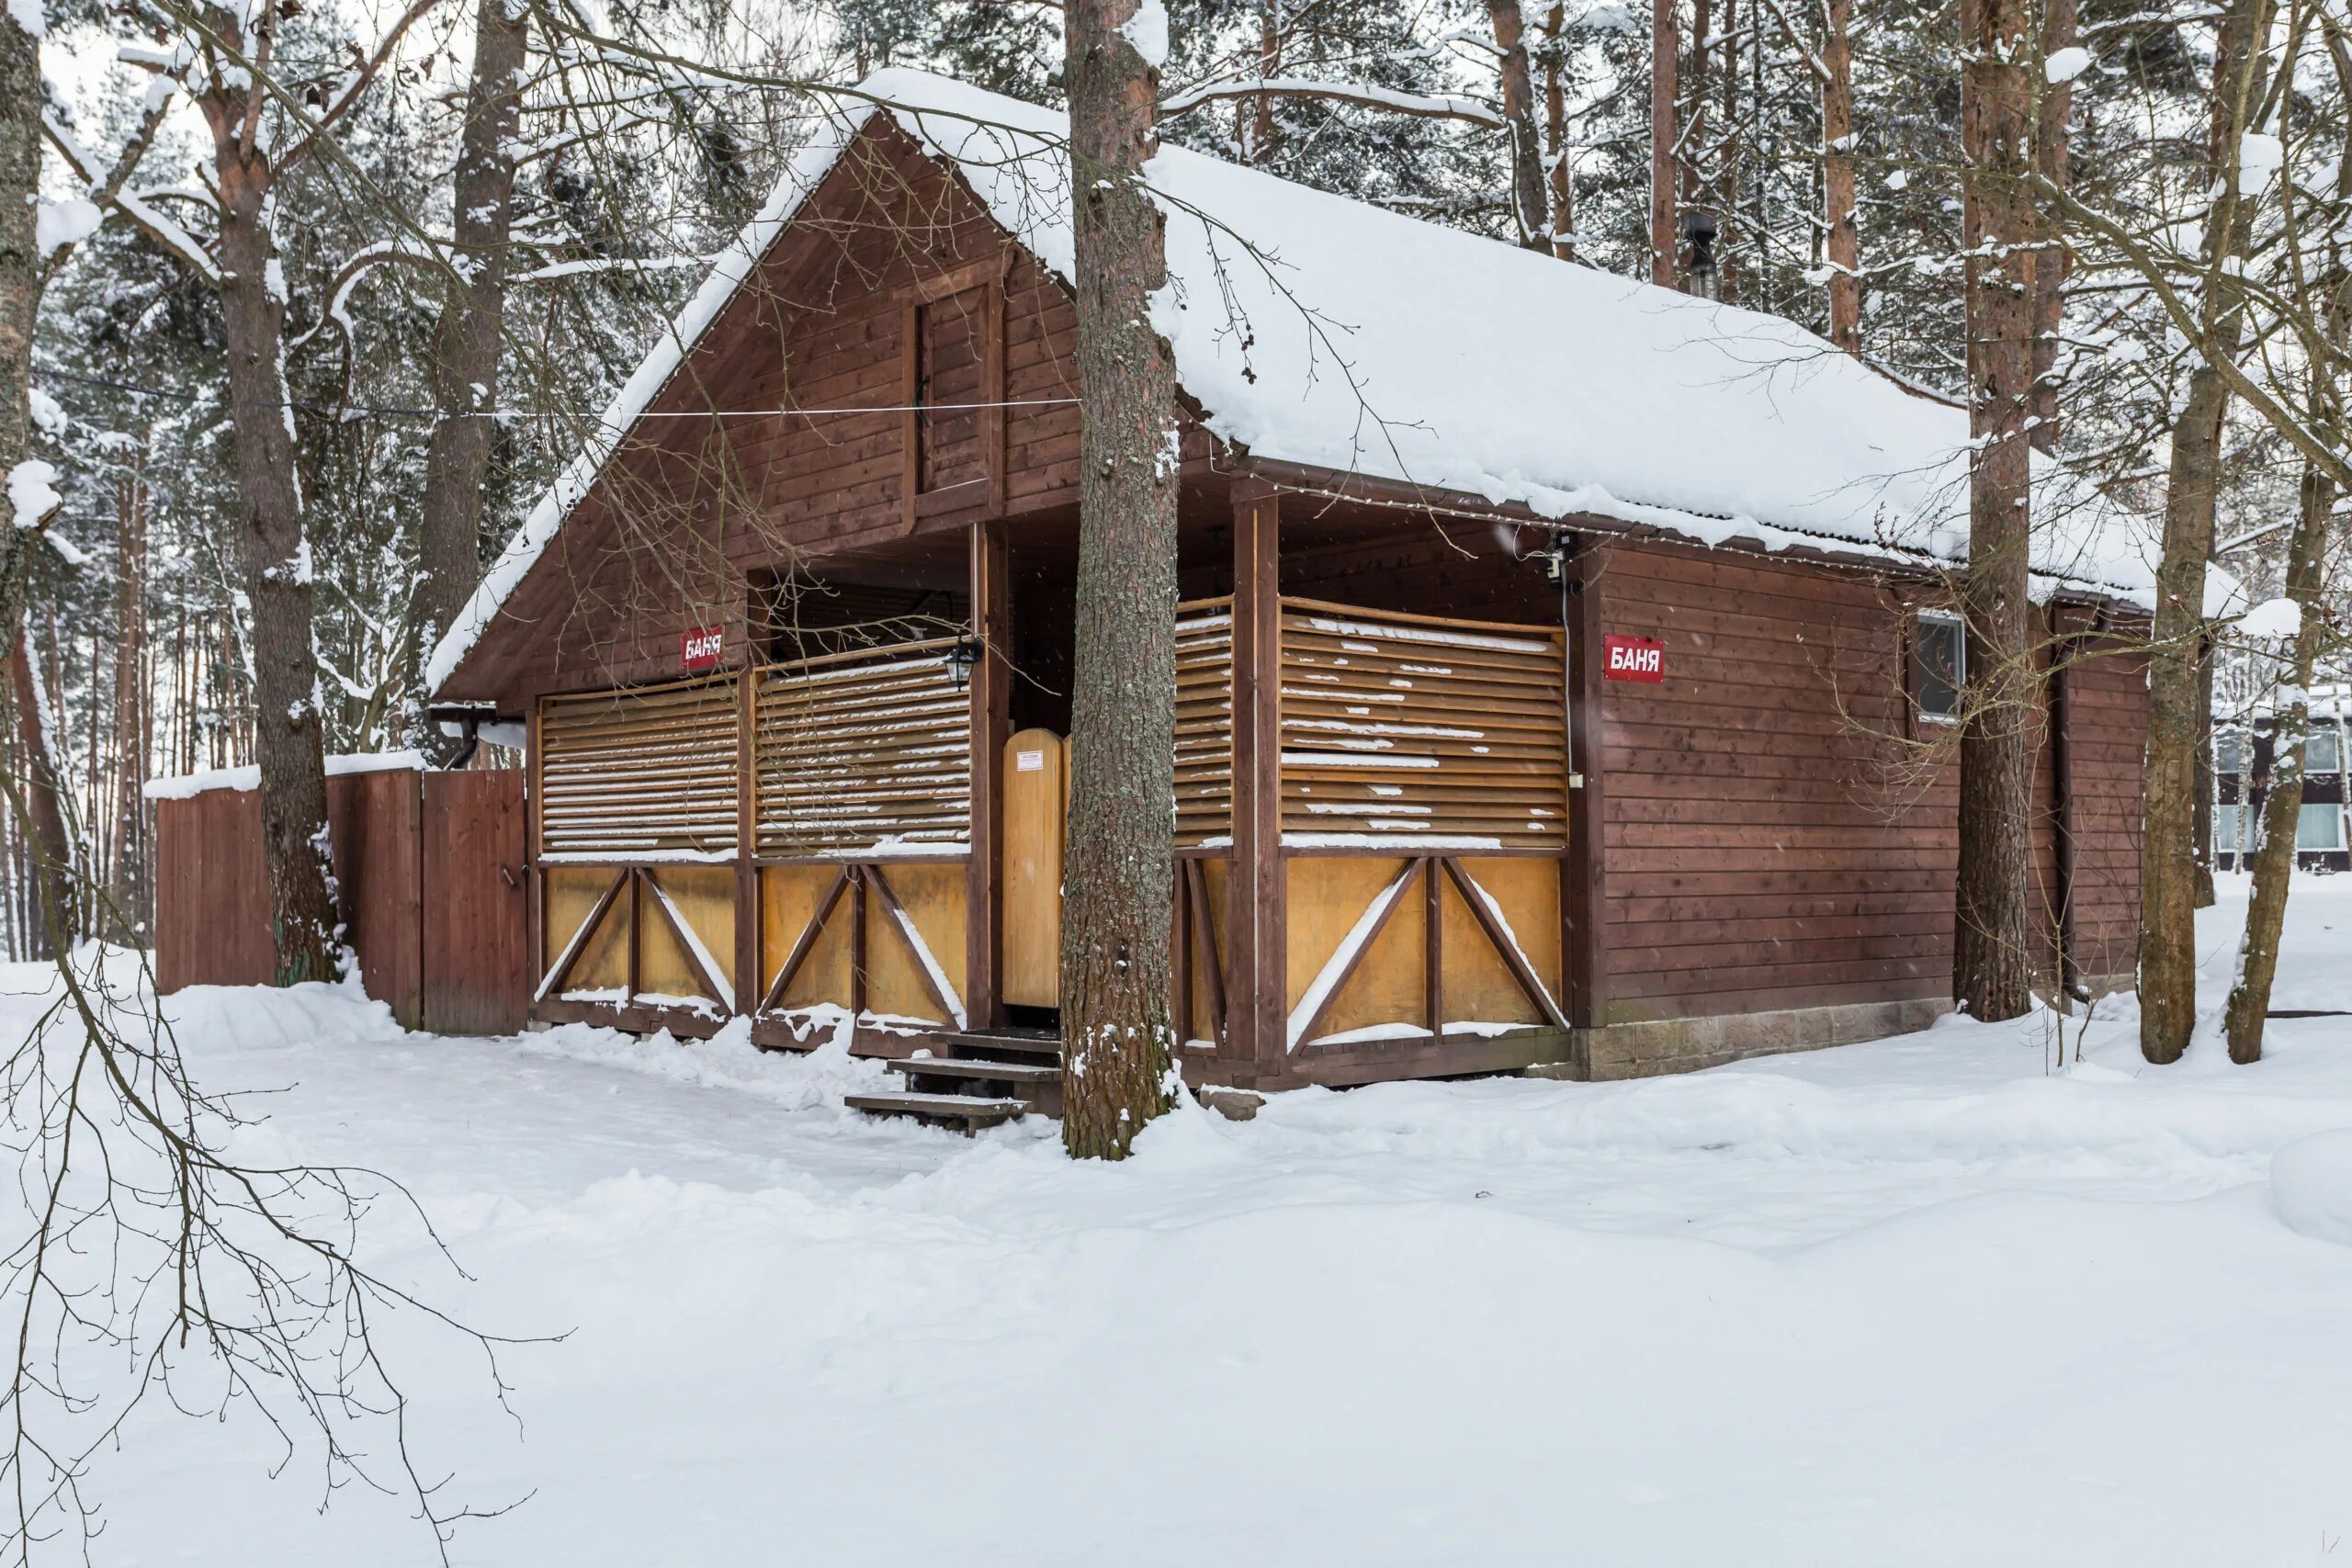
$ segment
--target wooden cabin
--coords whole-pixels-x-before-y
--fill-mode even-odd
[[[1901,389],[1793,326],[1438,228],[1173,149],[1152,171],[1169,202],[1171,286],[1157,313],[1182,383],[1173,1004],[1192,1081],[1266,1089],[1528,1068],[1618,1077],[1917,1028],[1950,1006],[1956,826],[1949,715],[1963,671],[1948,603],[1964,513],[1966,416]],[[1080,444],[1061,118],[916,73],[885,72],[817,132],[770,203],[603,419],[434,657],[436,699],[527,728],[534,1018],[704,1033],[743,1013],[762,1043],[805,1046],[849,1021],[856,1050],[904,1054],[912,1039],[1055,1021]],[[2132,969],[2144,673],[2132,637],[2147,570],[2094,501],[2038,561],[2056,662],[2041,733],[2035,865],[2051,983],[2084,990]]]

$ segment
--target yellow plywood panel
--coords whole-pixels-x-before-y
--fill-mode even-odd
[[[808,927],[816,906],[839,874],[839,868],[830,865],[764,867],[761,873],[762,909],[761,990],[763,997]],[[847,1007],[851,998],[848,933],[850,926],[849,894],[845,892],[827,919],[823,931],[779,1005],[797,1009],[825,1003]]]
[[[1427,1006],[1424,988],[1426,904],[1423,877],[1416,873],[1398,893],[1397,905],[1317,1029],[1317,1037],[1385,1025],[1423,1026]]]
[[[946,982],[951,1000],[962,1006],[966,964],[966,866],[961,863],[936,864],[885,864],[879,872]],[[917,955],[877,893],[868,895],[868,1006],[876,1012],[947,1022],[924,983]]]
[[[1040,728],[1017,731],[1006,742],[1002,771],[1003,862],[1002,866],[1002,999],[1011,1005],[1057,1007],[1063,862],[1068,794],[1066,742],[1053,731]]]
[[[1406,863],[1403,857],[1371,856],[1292,857],[1285,861],[1287,924],[1285,1012],[1294,1010],[1374,900],[1395,880]],[[1392,918],[1392,924],[1410,911],[1399,910]],[[1397,897],[1406,897],[1413,891],[1409,886]]]
[[[1453,886],[1445,889],[1444,927],[1445,1010],[1448,1022],[1543,1022],[1543,1013],[1524,994]],[[1559,993],[1559,865],[1553,858],[1469,858],[1460,862],[1464,872],[1500,907],[1501,917],[1533,971],[1556,1002]]]
[[[542,962],[549,970],[558,963],[619,872],[612,868],[549,867],[544,873],[546,953]],[[560,988],[561,993],[594,990],[622,991],[627,987],[629,919],[628,891],[625,886],[571,967]]]
[[[647,874],[651,884],[641,891],[643,925],[639,990],[656,995],[703,998],[731,1007],[734,933],[734,872],[729,868],[716,866],[662,867]],[[722,983],[716,990],[654,907],[658,890],[666,895],[677,919],[701,945]]]

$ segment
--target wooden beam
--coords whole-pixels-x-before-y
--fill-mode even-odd
[[[928,994],[943,1012],[942,1021],[960,1029],[970,1027],[967,1010],[946,987],[945,976],[934,974],[933,968],[915,949],[921,936],[890,887],[879,864],[865,869],[863,881],[880,900],[910,953],[917,958],[915,966]]]
[[[705,948],[698,937],[689,931],[687,921],[659,881],[657,874],[650,870],[640,870],[638,874],[641,886],[650,886],[653,895],[654,908],[715,1002],[726,1002],[729,988],[724,976],[704,960]]]
[[[1272,486],[1246,476],[1233,484],[1232,774],[1233,850],[1227,887],[1226,1054],[1240,1088],[1281,1077],[1288,1068],[1285,873],[1281,841],[1279,494]]]
[[[1570,1027],[1562,1010],[1536,976],[1523,952],[1518,947],[1480,889],[1452,856],[1439,858],[1472,915],[1526,997],[1555,1027]]]
[[[1227,1033],[1227,998],[1214,929],[1211,924],[1204,868],[1197,858],[1186,857],[1179,862],[1191,912],[1190,927],[1196,948],[1197,961],[1205,982],[1212,1028],[1212,1038],[1222,1051]]]
[[[747,628],[743,667],[738,678],[738,836],[736,869],[735,976],[731,1007],[739,1014],[753,1012],[759,994],[759,975],[763,926],[759,870],[755,863],[758,807],[755,747],[760,656],[752,648]]]
[[[814,908],[808,921],[760,1002],[758,1010],[763,1012],[778,1006],[785,992],[811,953],[821,933],[824,923],[848,886],[854,868],[843,866]]]
[[[584,949],[591,936],[611,909],[624,886],[631,882],[634,873],[625,868],[619,872],[570,940],[558,962],[547,971],[534,995],[534,1001],[544,999],[562,983]]]
[[[972,1029],[1001,1023],[1002,915],[1002,771],[1005,747],[1011,732],[1011,588],[1008,539],[1001,520],[972,525],[969,530],[969,590],[973,634],[983,646],[983,656],[972,671],[970,693],[970,816],[966,907],[966,1006]]]
[[[1425,965],[1424,1005],[1427,1026],[1432,1040],[1442,1036],[1444,1002],[1442,884],[1434,856],[1421,860],[1424,886],[1424,962]]]
[[[1604,553],[1585,548],[1567,562],[1564,615],[1568,762],[1571,775],[1568,795],[1568,844],[1561,862],[1562,983],[1564,1010],[1572,1027],[1597,1027],[1605,1021],[1608,993],[1605,812],[1606,777],[1602,661]]]
[[[867,881],[865,867],[852,866],[847,869],[853,886],[850,891],[850,1010],[853,1031],[856,1022],[867,1011],[867,926],[868,922]]]
[[[1403,895],[1404,885],[1428,867],[1428,861],[1406,860],[1394,879],[1374,896],[1381,908],[1363,941],[1342,955],[1336,955],[1340,967],[1297,1034],[1300,1044],[1312,1041],[1339,998],[1398,908],[1407,901]],[[1285,1022],[1285,1049],[1289,1048]]]

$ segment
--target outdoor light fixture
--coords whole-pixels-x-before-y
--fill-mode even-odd
[[[976,638],[967,636],[958,638],[944,659],[955,690],[960,693],[967,688],[972,669],[980,661],[984,648]]]
[[[1712,252],[1719,231],[1716,217],[1712,211],[1702,208],[1687,208],[1680,212],[1679,220],[1680,234],[1689,247],[1689,266],[1693,294],[1713,299],[1715,292],[1715,266]]]

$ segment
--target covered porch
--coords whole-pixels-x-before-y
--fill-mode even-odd
[[[754,625],[739,667],[662,685],[542,695],[530,716],[532,901],[540,968],[533,1016],[702,1034],[745,1015],[761,1044],[807,1048],[850,1022],[854,1050],[900,1056],[927,1037],[1008,1025],[1056,1029],[1075,519],[1062,516],[920,534],[888,550],[801,560],[753,585]],[[1213,510],[1188,486],[1178,628],[1172,1010],[1189,1079],[1256,1088],[1476,1073],[1575,1058],[1591,887],[1578,852],[1583,738],[1571,721],[1581,619],[1576,560],[1548,563],[1481,520],[1473,526],[1301,495],[1241,479]],[[1441,583],[1464,572],[1500,582],[1494,618],[1430,615],[1407,605],[1464,603]]]

